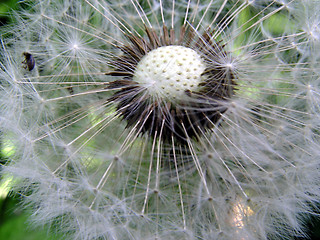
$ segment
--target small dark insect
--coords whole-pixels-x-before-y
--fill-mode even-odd
[[[31,56],[33,55],[27,52],[23,52],[24,57],[25,55],[25,60],[21,63],[25,64],[24,68],[30,70],[28,71],[32,71],[34,69],[35,65],[35,60],[33,56]]]

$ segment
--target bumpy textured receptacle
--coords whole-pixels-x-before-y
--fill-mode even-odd
[[[190,48],[179,46],[170,46],[160,47],[150,52],[141,59],[137,66],[133,77],[133,81],[137,82],[140,86],[145,88],[148,94],[157,99],[164,99],[171,102],[186,100],[186,96],[185,91],[199,91],[199,85],[204,79],[203,73],[205,69],[205,65],[199,54]]]

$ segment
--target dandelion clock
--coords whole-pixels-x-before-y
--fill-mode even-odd
[[[2,29],[0,85],[0,124],[3,144],[11,147],[8,163],[3,167],[2,174],[11,178],[12,190],[23,196],[24,206],[32,206],[32,224],[48,225],[58,232],[64,233],[67,239],[105,239],[109,240],[154,239],[223,240],[292,239],[297,236],[305,236],[304,222],[307,214],[313,214],[320,198],[319,181],[319,125],[320,121],[319,74],[320,39],[319,22],[319,1],[293,0],[254,0],[124,1],[90,0],[59,1],[21,1],[21,10],[12,13],[15,23]]]

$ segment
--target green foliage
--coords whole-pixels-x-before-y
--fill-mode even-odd
[[[35,229],[31,228],[28,222],[28,218],[30,218],[29,214],[24,211],[21,211],[17,206],[19,202],[19,199],[9,196],[3,199],[0,199],[0,239],[11,240],[54,240],[63,239],[62,236],[55,235],[53,234],[49,234],[47,229]]]
[[[15,8],[16,4],[17,4],[18,0],[2,0],[0,4],[0,17],[4,15],[11,9]]]

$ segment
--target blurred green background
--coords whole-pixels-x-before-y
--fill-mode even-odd
[[[6,17],[10,9],[14,9],[17,5],[18,0],[0,0],[0,26],[4,25],[5,24],[10,20],[8,19],[10,18]]]
[[[33,229],[28,223],[28,219],[31,213],[31,211],[26,210],[22,211],[20,205],[21,196],[10,194],[10,189],[7,187],[10,180],[0,175],[0,240],[51,240],[64,239],[61,235],[57,235],[50,233],[48,228]],[[0,0],[0,26],[10,24],[10,9],[16,9],[18,0]],[[308,219],[307,224],[308,232],[310,239],[315,240],[320,239],[320,220],[315,217],[309,216],[305,216]],[[1,132],[0,134],[0,169],[2,164],[5,164],[9,155],[7,150],[1,143]],[[303,240],[308,238],[297,238],[294,240]],[[1,28],[0,33],[1,35]]]

